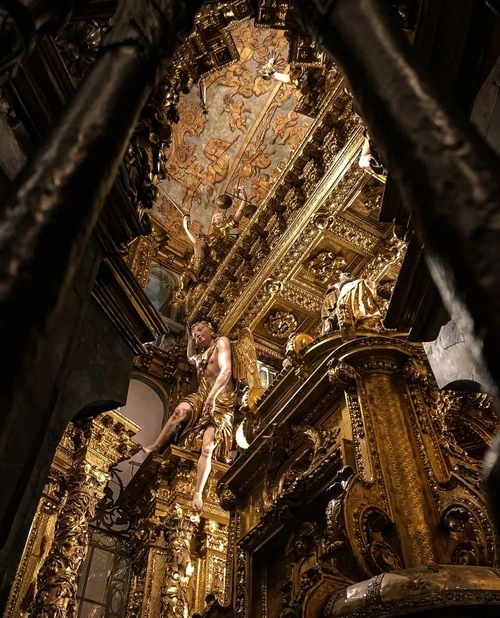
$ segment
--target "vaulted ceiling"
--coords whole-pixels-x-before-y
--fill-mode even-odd
[[[190,211],[195,231],[208,231],[211,216],[216,208],[215,198],[226,192],[234,194],[237,186],[243,186],[249,199],[257,205],[263,200],[305,135],[311,123],[311,118],[296,112],[296,105],[303,96],[294,86],[271,79],[266,81],[260,74],[262,66],[272,57],[281,59],[279,69],[287,72],[288,42],[283,31],[255,27],[253,20],[247,20],[233,26],[230,31],[240,59],[227,67],[213,72],[205,78],[207,114],[203,114],[198,87],[193,87],[188,95],[181,95],[178,107],[180,121],[173,125],[172,140],[167,162],[167,178],[159,184],[160,194],[154,208],[156,217],[181,234],[181,216],[170,200],[169,195],[186,211]]]

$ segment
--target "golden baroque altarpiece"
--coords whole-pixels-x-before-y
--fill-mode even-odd
[[[119,500],[131,519],[129,542],[131,562],[126,618],[186,618],[193,615],[268,618],[401,615],[448,607],[500,603],[500,585],[495,534],[481,488],[481,456],[498,426],[487,394],[438,390],[421,346],[379,324],[358,323],[338,301],[335,328],[325,334],[322,323],[324,300],[344,272],[375,284],[381,317],[405,254],[404,231],[378,221],[384,190],[384,177],[364,172],[357,163],[365,131],[341,75],[297,29],[287,0],[259,3],[255,25],[289,30],[290,65],[309,69],[310,87],[297,98],[297,111],[308,118],[307,126],[265,193],[254,182],[256,209],[238,236],[222,239],[169,317],[175,321],[182,313],[190,323],[200,315],[218,322],[221,333],[233,337],[245,326],[252,330],[259,359],[280,374],[252,409],[242,406],[237,422],[244,430],[249,448],[236,447],[238,455],[231,467],[214,461],[201,514],[189,509],[197,455],[171,444],[164,453],[151,455],[137,472]],[[74,616],[79,572],[89,544],[89,529],[113,466],[138,450],[131,437],[139,428],[115,411],[69,427],[59,446],[12,591],[6,616]],[[166,267],[177,283],[187,263],[182,257],[187,244],[153,207],[167,173],[169,154],[182,97],[197,81],[223,67],[236,66],[240,56],[227,27],[247,20],[252,12],[248,1],[205,4],[187,46],[147,107],[133,137],[125,161],[129,194],[151,232],[126,249],[126,258],[139,283],[146,288],[152,266]],[[169,409],[188,389],[191,377],[180,338],[167,348],[152,343],[136,362],[136,371],[159,381],[169,391]],[[94,23],[78,32],[74,24],[56,42],[67,55],[77,36],[95,41],[101,25]],[[72,76],[77,82],[85,68],[85,57],[73,53]],[[229,187],[228,168],[219,186]]]

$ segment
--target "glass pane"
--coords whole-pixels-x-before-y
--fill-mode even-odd
[[[81,603],[81,609],[80,618],[104,618],[105,615],[103,607],[94,604],[86,601]]]
[[[115,617],[119,617],[123,616],[126,608],[131,561],[129,557],[119,556],[116,563],[112,579],[110,592],[108,597],[109,601],[109,616]]]
[[[87,599],[101,603],[105,603],[106,599],[106,591],[113,565],[114,559],[114,554],[99,548],[94,548],[92,559],[88,573],[86,588],[82,596]]]
[[[85,588],[86,578],[87,573],[89,564],[91,560],[93,549],[94,548],[90,547],[85,559],[80,568],[79,575],[79,581],[77,595],[79,597],[83,596],[83,592]]]

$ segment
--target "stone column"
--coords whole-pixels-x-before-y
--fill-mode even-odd
[[[140,428],[116,411],[111,411],[93,419],[87,420],[76,428],[74,439],[76,447],[70,479],[68,484],[66,501],[57,519],[53,543],[49,553],[39,572],[37,580],[37,593],[30,612],[31,617],[70,617],[75,615],[76,598],[79,569],[87,553],[89,540],[88,526],[94,517],[97,504],[103,495],[103,491],[110,477],[109,470],[113,465],[130,457],[138,448],[131,438]]]

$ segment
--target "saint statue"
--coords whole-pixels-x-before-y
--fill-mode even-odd
[[[323,336],[340,329],[343,341],[356,338],[356,330],[360,328],[369,330],[384,331],[375,282],[368,279],[356,278],[348,273],[341,273],[338,282],[328,290],[324,300],[321,312],[323,323],[322,332]]]

